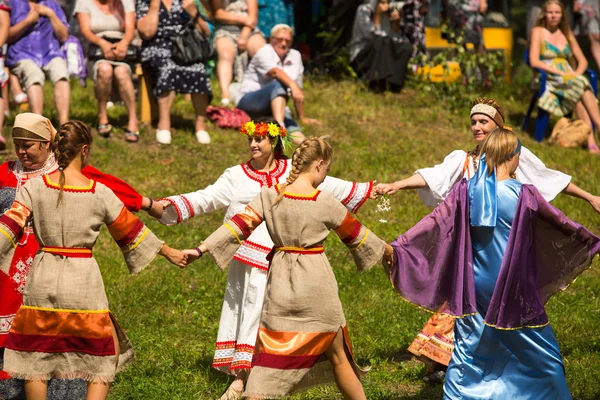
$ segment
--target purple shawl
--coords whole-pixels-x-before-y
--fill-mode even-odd
[[[533,185],[523,185],[519,199],[503,261],[484,323],[504,330],[540,326],[549,322],[543,306],[552,295],[564,289],[582,272],[589,267],[594,256],[600,252],[600,239],[582,226],[570,220],[559,210],[545,201]],[[444,202],[411,229],[391,243],[394,250],[394,263],[389,279],[403,298],[430,311],[444,313],[458,318],[477,313],[473,272],[473,260],[470,234],[468,184],[464,179],[455,185]]]

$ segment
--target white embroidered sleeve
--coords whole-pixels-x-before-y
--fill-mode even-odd
[[[444,200],[454,185],[463,177],[464,173],[465,161],[467,157],[467,152],[460,150],[456,150],[451,153],[444,159],[443,163],[437,165],[433,167],[420,169],[414,172],[421,175],[427,184],[428,188],[419,189],[418,193],[422,201],[426,206],[435,207]]]
[[[234,186],[232,169],[237,167],[233,167],[226,170],[218,179],[215,183],[201,190],[195,192],[168,197],[164,200],[170,201],[170,205],[165,208],[162,218],[159,220],[162,224],[169,225],[177,224],[190,218],[229,206],[233,195],[233,188]]]
[[[360,208],[370,196],[373,189],[373,182],[366,182],[362,183],[345,181],[337,178],[327,176],[322,184],[317,188],[320,190],[332,193],[335,198],[339,201],[352,213],[357,213]]]
[[[517,178],[521,183],[534,185],[546,201],[550,202],[561,192],[567,187],[571,180],[571,176],[565,174],[561,172],[547,168],[543,162],[528,149],[523,146],[521,150],[519,165],[516,171]]]

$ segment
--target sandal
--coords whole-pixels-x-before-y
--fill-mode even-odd
[[[110,137],[111,133],[112,133],[113,127],[111,124],[107,123],[108,124],[99,124],[97,128],[97,130],[100,136],[107,138]]]
[[[126,131],[125,136],[125,138],[126,142],[135,143],[137,143],[139,140],[139,131]]]
[[[237,400],[242,398],[243,390],[241,391],[234,388],[232,383],[228,388],[226,392],[221,396],[219,400]]]

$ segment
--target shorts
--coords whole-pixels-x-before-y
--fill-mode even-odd
[[[69,73],[67,67],[66,60],[61,57],[54,57],[47,65],[40,68],[34,61],[27,59],[19,61],[11,71],[19,80],[24,90],[26,90],[30,87],[35,84],[43,85],[45,80],[46,74],[54,86],[59,80],[69,80]]]

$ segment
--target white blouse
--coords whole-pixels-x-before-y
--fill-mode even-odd
[[[420,174],[429,187],[417,190],[422,201],[426,206],[435,207],[445,199],[455,183],[464,177],[470,179],[475,173],[472,157],[462,150],[456,150],[449,154],[442,163],[430,168],[420,169],[414,172]],[[568,186],[572,177],[558,171],[547,168],[544,163],[529,150],[524,145],[521,149],[519,165],[516,171],[517,178],[521,183],[534,185],[546,201],[551,201]]]
[[[224,219],[225,222],[245,208],[255,196],[259,194],[262,186],[271,187],[279,183],[284,183],[291,170],[291,159],[281,159],[276,161],[276,166],[269,172],[258,171],[252,167],[250,161],[244,164],[234,166],[225,170],[215,183],[203,189],[190,193],[165,198],[172,204],[165,208],[162,218],[158,221],[166,225],[174,225],[195,216],[204,214],[227,207]],[[350,212],[356,213],[369,197],[373,188],[373,182],[358,183],[346,181],[332,177],[327,177],[318,189],[332,193],[334,197],[342,202]],[[273,247],[273,243],[263,222],[242,244],[233,258],[253,267],[268,270],[269,263],[267,257]]]

